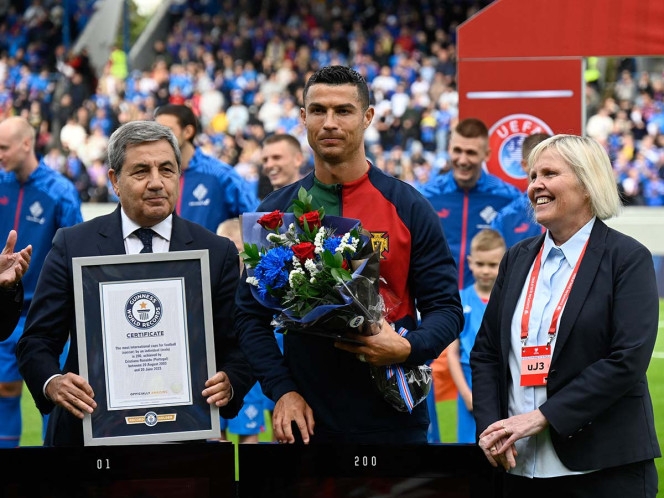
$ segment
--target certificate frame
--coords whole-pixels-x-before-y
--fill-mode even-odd
[[[220,438],[219,408],[208,404],[201,393],[205,388],[205,381],[216,373],[209,258],[208,250],[72,258],[73,279],[80,376],[88,380],[95,393],[96,409],[83,418],[84,446],[146,444]],[[145,315],[145,320],[131,318],[138,305],[133,297],[138,295],[151,307],[151,316]]]

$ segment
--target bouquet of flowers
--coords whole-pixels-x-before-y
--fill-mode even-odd
[[[311,196],[301,187],[292,205],[292,213],[277,211],[269,213],[245,213],[242,217],[244,251],[240,253],[247,271],[247,281],[256,300],[264,306],[277,311],[271,323],[278,332],[304,333],[327,336],[339,341],[357,342],[344,333],[350,329],[360,334],[369,333],[370,327],[364,325],[380,322],[389,311],[379,291],[379,255],[373,249],[369,234],[362,228],[359,220],[325,215],[323,208],[313,209]],[[370,368],[377,387],[384,398],[398,410],[407,411],[426,398],[431,386],[431,369],[423,365],[410,367],[395,366]]]
[[[252,294],[262,305],[279,311],[272,323],[281,332],[312,332],[312,327],[339,340],[338,331],[350,328],[361,330],[361,324],[380,321],[384,313],[384,305],[378,290],[379,269],[378,256],[373,250],[369,237],[362,229],[359,220],[324,215],[323,207],[315,211],[311,205],[311,196],[302,187],[293,205],[293,213],[274,212],[268,213],[244,213],[243,222],[244,250],[241,254],[248,274],[247,282],[252,286]]]

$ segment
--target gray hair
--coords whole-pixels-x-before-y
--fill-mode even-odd
[[[592,138],[573,135],[565,135],[561,134],[552,137],[540,143],[533,149],[528,157],[528,165],[530,170],[545,151],[550,150],[558,154],[565,163],[569,165],[580,183],[589,195],[593,214],[602,220],[616,216],[620,213],[622,206],[612,166],[606,150],[596,141]]]
[[[148,142],[153,142],[161,140],[166,140],[171,146],[174,152],[177,162],[178,172],[181,172],[181,153],[177,141],[171,129],[156,122],[152,121],[132,121],[126,123],[118,128],[111,136],[109,140],[107,149],[109,168],[114,170],[116,175],[120,175],[124,163],[126,158],[126,150],[128,146],[136,145]]]

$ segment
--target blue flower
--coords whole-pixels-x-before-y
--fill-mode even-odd
[[[261,259],[255,268],[254,276],[258,279],[259,283],[258,292],[264,298],[270,295],[270,290],[279,289],[287,287],[289,273],[287,269],[291,262],[294,254],[290,248],[278,246],[269,250]]]
[[[340,245],[342,238],[338,236],[332,236],[324,240],[323,245],[323,249],[328,251],[334,254],[338,246]]]

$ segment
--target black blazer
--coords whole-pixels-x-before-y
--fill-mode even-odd
[[[548,400],[539,408],[549,422],[552,442],[562,463],[572,470],[600,469],[660,457],[660,451],[655,431],[652,403],[647,384],[646,373],[657,336],[659,305],[653,261],[650,252],[637,241],[608,227],[597,218],[592,230],[586,252],[561,318],[546,389]],[[522,241],[510,249],[503,259],[471,356],[474,413],[478,435],[490,424],[508,416],[507,400],[509,385],[508,359],[512,317],[530,268],[544,240],[544,235]]]
[[[59,229],[54,238],[52,247],[45,260],[28,314],[24,333],[17,346],[17,354],[19,369],[40,411],[45,414],[53,411],[45,440],[45,445],[66,446],[83,444],[82,422],[60,406],[56,406],[44,396],[42,389],[46,380],[53,375],[60,373],[59,358],[67,339],[71,338],[70,352],[66,360],[64,372],[79,373],[72,270],[72,258],[90,256],[125,254],[119,205],[114,212],[71,227]],[[236,246],[226,238],[220,237],[201,226],[173,214],[173,219],[170,251],[209,249],[209,259],[217,371],[226,371],[235,392],[231,403],[219,410],[222,417],[233,418],[242,406],[244,396],[255,381],[246,358],[237,345],[234,327],[234,296],[239,278],[239,263]]]
[[[7,339],[13,332],[19,320],[22,308],[24,296],[23,283],[19,281],[15,288],[7,289],[0,287],[0,341]]]

